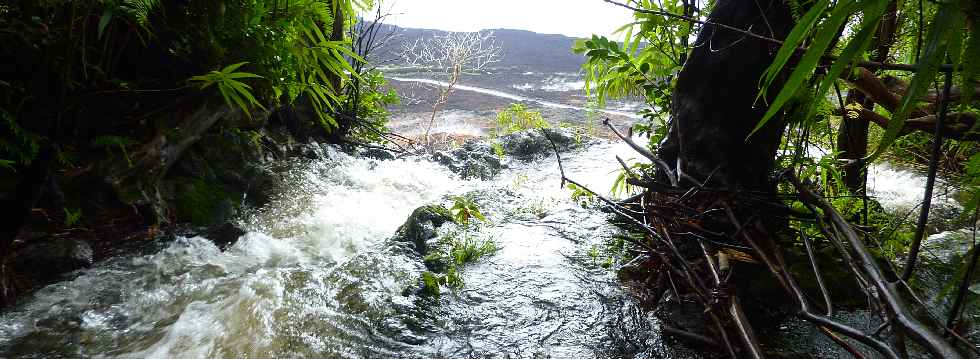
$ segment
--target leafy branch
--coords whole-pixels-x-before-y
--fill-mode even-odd
[[[204,75],[194,76],[189,79],[190,82],[198,84],[201,90],[216,85],[226,104],[230,107],[239,107],[247,116],[251,117],[249,109],[252,107],[257,107],[265,109],[256,99],[251,92],[252,87],[238,80],[240,79],[255,78],[263,78],[260,76],[252,73],[235,71],[249,62],[242,62],[230,65],[218,71],[212,71]]]

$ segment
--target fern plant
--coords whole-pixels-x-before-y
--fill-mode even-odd
[[[148,23],[151,12],[160,6],[160,0],[102,0],[103,10],[97,26],[98,38],[102,38],[107,28],[115,18],[120,18],[149,32]]]
[[[12,159],[7,161],[23,164],[30,164],[37,155],[40,149],[41,141],[41,137],[34,133],[20,126],[14,116],[0,108],[0,120],[2,123],[1,127],[5,127],[5,133],[0,136],[0,152],[4,157]]]
[[[101,147],[106,149],[107,153],[111,155],[111,150],[116,147],[121,152],[129,167],[133,167],[133,164],[128,154],[127,147],[136,144],[137,142],[130,138],[121,136],[109,135],[105,135],[94,138],[92,142],[95,146]]]
[[[240,81],[240,79],[257,78],[263,78],[260,76],[252,73],[235,71],[249,62],[242,62],[230,65],[218,71],[212,71],[207,74],[192,77],[188,80],[199,85],[199,89],[205,89],[211,86],[216,86],[225,102],[229,107],[238,107],[247,116],[251,117],[250,108],[255,107],[265,109],[256,99],[251,92],[252,87],[247,84]]]

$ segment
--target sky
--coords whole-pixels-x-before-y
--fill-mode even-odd
[[[384,7],[391,7],[392,17],[386,22],[403,27],[423,28],[453,31],[471,31],[502,28],[528,30],[540,33],[553,34],[561,34],[574,37],[586,37],[596,34],[610,36],[616,29],[632,20],[631,11],[606,3],[601,0],[384,0]]]

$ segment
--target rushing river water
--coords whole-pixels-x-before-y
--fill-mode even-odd
[[[328,149],[327,160],[295,163],[278,199],[243,219],[248,233],[224,253],[204,237],[179,238],[145,254],[113,259],[76,274],[75,278],[43,288],[0,318],[0,357],[236,358],[241,357],[465,357],[503,356],[522,357],[684,357],[662,343],[656,317],[639,308],[614,278],[587,252],[618,233],[602,213],[583,209],[569,199],[569,191],[560,189],[554,159],[513,164],[493,181],[464,181],[436,164],[421,159],[377,160],[357,158]],[[497,241],[500,251],[464,269],[464,287],[443,294],[437,301],[413,295],[423,268],[419,259],[392,249],[388,240],[416,206],[445,203],[447,194],[474,194],[491,221],[481,232]],[[601,188],[609,188],[616,165],[611,156],[616,153],[631,157],[626,146],[604,143],[567,155],[566,169],[570,175]]]
[[[74,274],[72,279],[42,288],[0,318],[0,357],[68,358],[85,357],[152,358],[232,358],[349,357],[353,358],[522,357],[586,358],[593,357],[685,358],[697,356],[663,340],[658,317],[645,308],[589,252],[619,233],[603,213],[582,208],[569,199],[569,190],[559,189],[557,165],[551,156],[532,162],[511,161],[509,168],[490,181],[463,180],[437,164],[418,158],[379,160],[354,157],[326,147],[322,160],[293,162],[277,199],[241,219],[248,233],[224,252],[202,237],[179,237],[128,257],[115,258]],[[423,268],[420,259],[391,245],[390,238],[417,206],[447,202],[447,195],[473,194],[491,220],[479,233],[497,241],[500,251],[464,268],[464,286],[434,299],[415,295]],[[617,166],[612,156],[636,157],[625,145],[602,142],[564,155],[567,174],[597,189],[609,189]],[[887,208],[896,212],[918,201],[921,176],[880,166],[873,173],[873,186]],[[791,347],[821,336],[811,333],[787,341]],[[785,324],[787,331],[797,330],[798,321]],[[818,340],[806,346],[833,346]]]

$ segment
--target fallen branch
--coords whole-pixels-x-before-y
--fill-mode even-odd
[[[892,324],[907,333],[914,340],[933,355],[939,358],[961,358],[960,353],[940,335],[917,319],[910,307],[898,293],[895,283],[888,281],[885,275],[858,235],[834,207],[805,186],[793,175],[789,173],[788,177],[803,201],[813,204],[819,208],[837,233],[841,234],[854,258],[855,263],[862,272],[869,280],[873,288],[873,293],[891,316]]]
[[[977,122],[977,115],[969,112],[957,112],[948,114],[943,123],[942,130],[943,137],[965,141],[980,141],[980,131],[971,131]],[[926,115],[922,117],[907,119],[900,135],[905,135],[914,131],[931,132],[935,130],[936,123],[938,120],[938,115]],[[838,108],[833,113],[842,116],[846,115],[846,112],[856,112],[858,119],[868,121],[882,128],[887,128],[890,121],[887,117],[870,110],[862,108],[858,109],[849,109],[843,110]]]

